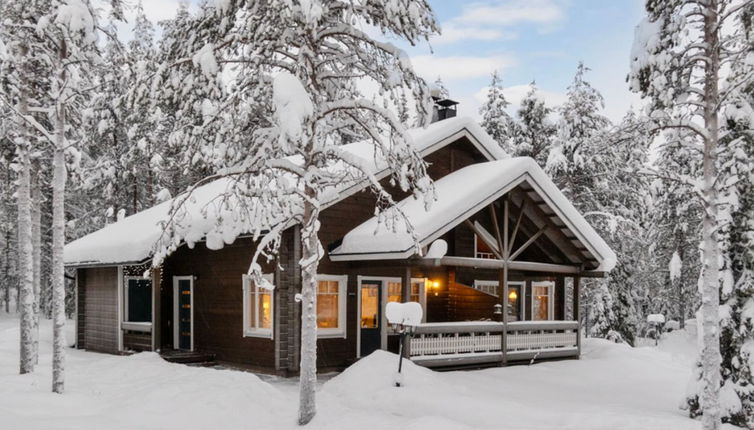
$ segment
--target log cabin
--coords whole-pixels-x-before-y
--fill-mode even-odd
[[[375,198],[365,185],[343,189],[321,212],[320,240],[328,252],[319,263],[317,301],[317,365],[320,370],[339,370],[378,349],[398,351],[398,338],[383,316],[386,302],[415,301],[423,306],[423,322],[404,346],[406,356],[423,366],[450,368],[504,364],[533,360],[580,357],[579,295],[581,278],[605,276],[617,262],[612,250],[531,158],[509,158],[476,122],[445,110],[454,103],[440,103],[440,119],[423,129],[411,130],[414,146],[428,164],[428,173],[435,182],[437,200],[427,212],[419,201],[393,187],[391,191],[414,228],[415,235],[379,229],[374,214]],[[155,350],[169,357],[210,357],[222,364],[282,375],[296,375],[300,359],[300,305],[296,299],[301,287],[299,226],[292,225],[283,232],[278,259],[263,268],[275,289],[259,288],[246,276],[257,242],[244,235],[219,248],[207,240],[179,247],[157,267],[152,267],[153,247],[171,204],[166,202],[111,224],[65,246],[65,263],[76,272],[76,348],[115,354]],[[203,187],[205,197],[220,191],[210,183]],[[386,166],[377,176],[386,180]]]

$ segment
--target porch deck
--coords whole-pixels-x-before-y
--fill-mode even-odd
[[[576,358],[580,355],[579,326],[578,321],[525,321],[508,323],[505,339],[501,338],[503,331],[503,324],[499,322],[487,321],[455,322],[428,323],[417,326],[414,336],[410,339],[408,347],[408,357],[416,363],[428,367],[470,366],[538,359],[566,358],[571,357]],[[502,353],[504,344],[506,353]]]

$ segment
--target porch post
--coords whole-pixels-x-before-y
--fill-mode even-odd
[[[403,301],[405,303],[410,301],[411,289],[411,277],[412,269],[409,264],[405,269],[403,276],[401,288],[402,303]]]
[[[407,265],[404,272],[401,287],[402,302],[406,303],[410,301],[411,289],[411,279],[412,273],[411,266]],[[410,358],[410,344],[408,336],[403,335],[401,336],[402,348],[402,354],[406,359]]]
[[[507,330],[508,320],[508,314],[507,310],[508,300],[508,269],[510,252],[508,228],[509,220],[509,202],[507,194],[504,202],[503,237],[503,253],[504,261],[502,273],[502,286],[503,284],[501,301],[502,305],[502,315],[503,329],[501,338],[502,340],[502,364],[507,366],[507,338],[508,334]]]
[[[580,277],[576,275],[573,279],[573,294],[574,318],[577,322],[577,345],[578,355],[580,358],[581,348],[581,332],[580,307],[579,297],[580,295]]]

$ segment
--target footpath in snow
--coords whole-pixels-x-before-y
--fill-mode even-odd
[[[675,338],[672,348],[632,348],[600,340],[586,339],[582,359],[475,371],[435,372],[404,362],[404,388],[393,387],[397,356],[378,351],[322,384],[318,394],[319,415],[305,428],[334,430],[347,429],[521,429],[700,430],[700,422],[689,419],[678,409],[690,373],[691,359],[683,339]],[[51,325],[43,321],[40,363],[35,374],[18,376],[18,329],[16,317],[0,314],[0,429],[69,429],[73,430],[128,429],[295,429],[297,400],[296,381],[258,376],[247,372],[190,367],[164,362],[156,353],[114,356],[68,349],[65,395],[50,393]]]

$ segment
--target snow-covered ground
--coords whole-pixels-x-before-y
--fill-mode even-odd
[[[556,429],[665,430],[700,429],[699,422],[688,419],[678,408],[689,374],[693,348],[687,347],[688,340],[676,335],[671,346],[631,348],[598,340],[587,339],[582,359],[484,370],[438,373],[409,364],[405,365],[405,387],[392,387],[397,357],[385,352],[375,353],[322,384],[318,398],[319,414],[307,428],[332,430],[360,428],[379,429]],[[164,362],[154,353],[120,357],[68,349],[65,395],[50,394],[50,323],[43,322],[40,364],[33,375],[18,376],[18,320],[0,313],[0,429],[258,429],[295,429],[297,395],[295,381],[268,377],[260,378],[248,372],[198,368]]]

